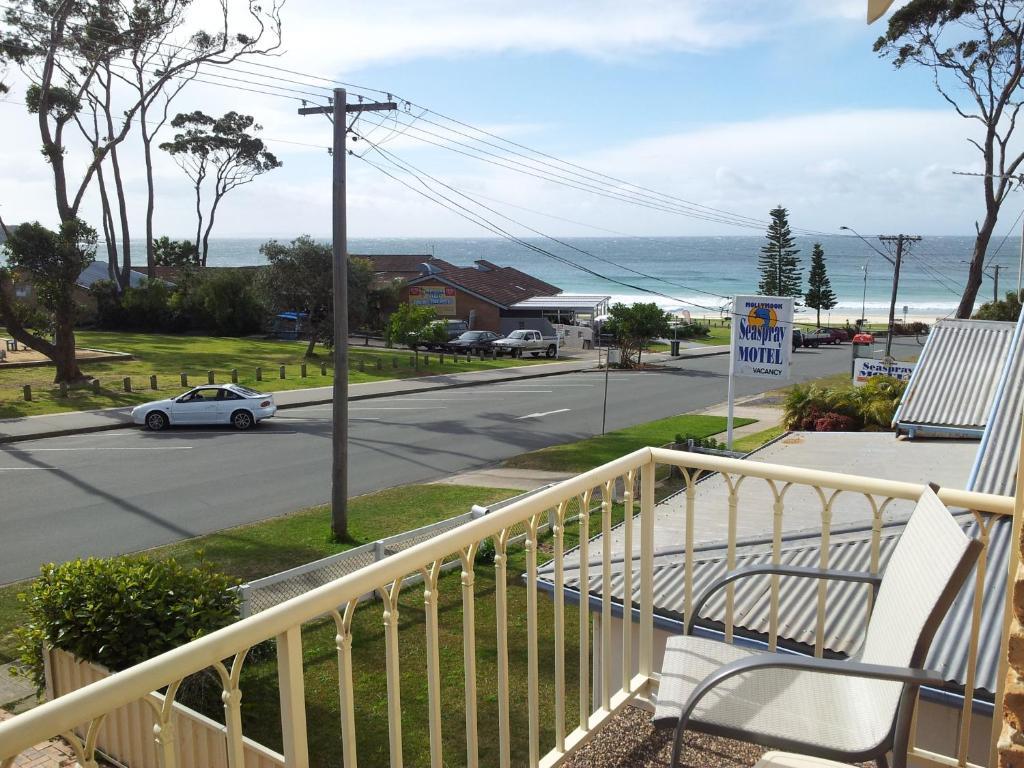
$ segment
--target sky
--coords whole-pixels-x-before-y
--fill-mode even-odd
[[[682,199],[764,221],[775,205],[788,207],[794,227],[835,233],[842,224],[867,233],[970,234],[983,209],[979,180],[952,174],[979,169],[978,153],[965,140],[977,129],[951,111],[934,89],[928,73],[910,68],[896,71],[870,49],[886,23],[865,24],[866,0],[729,0],[641,0],[625,3],[608,0],[418,1],[287,0],[282,12],[284,42],[272,65],[304,73],[296,76],[239,63],[238,68],[297,81],[275,83],[304,93],[277,91],[290,99],[246,91],[244,81],[225,87],[192,83],[174,102],[174,111],[242,112],[256,116],[268,146],[284,166],[231,193],[219,211],[214,236],[290,238],[304,233],[327,237],[331,226],[331,124],[322,116],[298,116],[299,96],[322,103],[334,79],[391,93],[412,103],[399,119],[423,118],[403,134],[373,116],[361,117],[353,129],[415,167],[495,208],[518,223],[491,217],[522,235],[521,223],[552,235],[750,235],[758,231],[629,204],[497,167],[452,153],[451,134],[430,138],[437,112],[572,163]],[[348,162],[348,232],[351,237],[454,237],[487,235],[485,231],[398,183],[368,163],[386,164],[365,142],[355,141]],[[14,92],[0,99],[0,214],[9,222],[56,219],[51,175],[39,151],[37,128],[21,102],[24,83],[15,76]],[[156,233],[187,237],[195,228],[191,184],[169,158],[157,153]],[[134,229],[141,234],[143,180],[138,145],[129,139],[121,153]],[[1008,227],[1024,200],[1011,197],[997,233]],[[82,214],[98,223],[96,194],[90,193]],[[71,165],[81,168],[81,148],[69,147]],[[268,80],[236,71],[239,81]]]

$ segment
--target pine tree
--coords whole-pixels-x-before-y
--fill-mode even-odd
[[[800,250],[794,248],[795,242],[788,223],[788,211],[780,205],[770,212],[771,222],[766,233],[767,243],[762,246],[758,264],[761,271],[761,278],[758,288],[759,295],[792,296],[798,297],[802,295],[802,277],[800,273],[800,260],[796,257]]]
[[[806,305],[817,310],[817,325],[821,324],[821,310],[829,310],[836,306],[837,298],[831,287],[830,279],[827,274],[824,253],[820,243],[815,243],[813,248],[811,266],[808,281],[808,290],[804,297]]]

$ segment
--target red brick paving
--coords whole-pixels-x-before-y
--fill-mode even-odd
[[[14,768],[71,768],[79,765],[76,760],[73,750],[62,740],[58,739],[38,744],[22,753],[15,760],[13,764]],[[0,722],[16,716],[0,709]]]

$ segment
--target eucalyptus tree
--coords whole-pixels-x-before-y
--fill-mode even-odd
[[[195,195],[195,208],[197,220],[195,244],[202,267],[207,265],[209,239],[221,201],[231,191],[282,165],[256,134],[262,129],[251,116],[231,111],[216,119],[199,111],[189,113],[176,115],[171,122],[172,127],[179,130],[172,141],[161,143],[160,148],[168,152],[192,182]],[[205,212],[203,201],[204,193],[211,198]]]
[[[109,262],[117,263],[116,242],[119,238],[122,251],[116,277],[125,285],[131,266],[128,202],[121,175],[118,151],[142,117],[141,113],[172,93],[179,83],[205,64],[227,65],[240,57],[270,53],[280,45],[280,0],[264,5],[258,0],[221,0],[203,4],[204,19],[212,6],[218,10],[216,29],[186,31],[185,12],[192,0],[8,0],[0,29],[0,61],[15,65],[28,82],[24,98],[38,130],[42,153],[52,174],[56,212],[61,231],[79,219],[80,207],[95,184],[99,189]],[[44,344],[33,347],[55,360],[74,353],[74,331],[55,340],[59,350],[52,354]],[[131,73],[144,72],[142,84],[133,91]],[[85,152],[73,139],[76,132],[86,140]],[[155,65],[154,51],[164,51],[162,63]],[[170,61],[165,56],[172,46],[178,52]],[[10,295],[0,291],[0,302],[11,302]],[[108,194],[108,173],[114,194]]]
[[[985,215],[975,223],[976,235],[966,283],[956,315],[969,319],[982,281],[986,252],[1002,206],[1010,191],[1019,183],[1024,147],[1014,140],[1016,121],[1023,102],[1021,82],[1024,71],[1024,2],[1020,0],[912,0],[891,15],[886,32],[874,43],[874,50],[899,69],[912,64],[930,71],[937,93],[977,131],[967,140],[981,155],[981,186]]]

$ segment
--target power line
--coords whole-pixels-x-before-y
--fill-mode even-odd
[[[359,159],[419,195],[482,227],[495,234],[530,250],[612,283],[648,294],[660,296],[681,304],[692,306],[716,313],[721,308],[713,308],[609,277],[522,239],[438,192],[429,193],[419,189],[364,156],[354,155]]]
[[[501,213],[492,208],[481,203],[469,195],[459,190],[402,160],[392,153],[370,144],[381,157],[416,177],[424,186],[420,175],[424,176],[466,199],[478,206],[553,242],[590,257],[645,278],[665,283],[680,288],[723,299],[730,299],[726,296],[690,286],[674,282],[648,274],[605,258],[560,239],[551,236]]]

